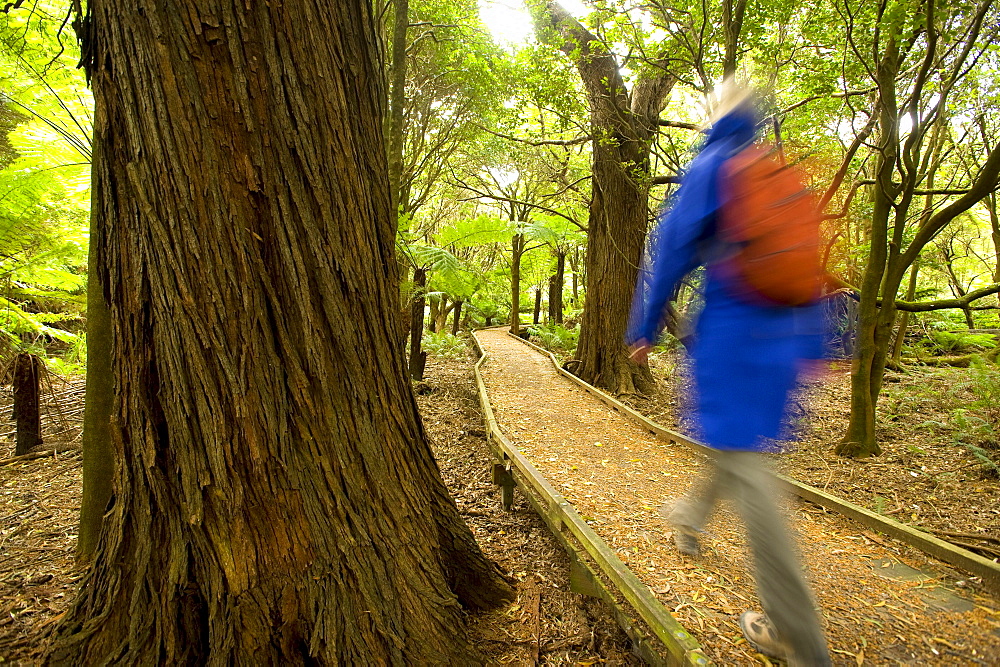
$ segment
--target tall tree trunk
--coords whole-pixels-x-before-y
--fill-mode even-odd
[[[431,333],[436,333],[438,326],[440,306],[440,298],[436,296],[432,296],[427,300],[428,304],[427,331]]]
[[[538,325],[540,321],[541,305],[541,295],[542,291],[540,287],[535,287],[535,294],[533,310],[533,324]]]
[[[892,362],[898,366],[900,362],[901,353],[910,319],[910,312],[906,311],[902,311],[899,315],[896,336],[893,343],[892,352]],[[917,282],[917,278],[919,270],[919,264],[915,263],[911,266],[906,295],[906,300],[912,302],[915,298]]]
[[[364,1],[216,2],[88,2],[83,45],[96,102],[95,137],[104,152],[94,185],[106,224],[98,239],[101,283],[106,287],[113,331],[116,392],[112,436],[116,462],[114,497],[94,560],[75,602],[60,622],[53,664],[469,664],[474,661],[462,631],[464,611],[511,597],[510,587],[478,550],[438,474],[405,373],[404,356],[395,342],[398,282],[382,123],[381,85],[371,3]]]
[[[415,293],[411,301],[410,320],[410,347],[408,365],[410,378],[416,380],[422,380],[426,361],[426,352],[422,351],[422,341],[424,326],[426,299],[425,295],[427,275],[426,268],[415,268],[413,281],[415,288]]]
[[[511,292],[510,334],[520,335],[520,280],[521,260],[526,244],[526,240],[524,234],[519,233],[512,236]]]
[[[42,444],[40,401],[40,378],[42,370],[42,363],[39,357],[30,353],[23,352],[16,355],[13,365],[13,417],[16,429],[15,442],[15,455],[24,455]]]
[[[390,84],[387,145],[388,157],[388,167],[392,207],[397,217],[401,213],[400,208],[405,206],[401,196],[402,165],[405,134],[404,121],[405,99],[405,87],[407,68],[406,46],[409,20],[408,13],[408,0],[393,0],[394,11],[392,24],[393,28],[391,45],[392,57],[390,72]]]
[[[84,423],[82,438],[83,460],[83,485],[76,557],[79,563],[89,563],[94,556],[104,516],[111,498],[114,469],[113,449],[111,441],[111,422],[114,399],[114,379],[112,371],[112,332],[110,316],[103,287],[100,282],[98,267],[104,263],[98,255],[97,239],[103,234],[99,228],[103,222],[98,213],[103,208],[98,198],[101,193],[95,190],[93,198],[88,260],[87,323],[87,356]],[[95,181],[102,158],[100,144],[94,146],[93,159]]]
[[[460,300],[455,301],[454,313],[452,330],[451,332],[453,336],[458,336],[460,329],[460,323],[464,301]]]
[[[723,0],[723,26],[725,41],[725,47],[723,67],[723,75],[727,78],[735,76],[739,55],[739,40],[745,13],[746,0]]]
[[[621,74],[619,64],[598,39],[554,0],[550,0],[536,10],[536,24],[543,39],[556,39],[561,50],[574,59],[586,90],[591,113],[592,151],[592,198],[589,214],[586,271],[587,290],[574,371],[582,379],[617,394],[648,392],[655,385],[648,367],[630,362],[624,338],[648,222],[648,176],[650,143],[658,128],[658,117],[676,80],[665,68],[656,76],[641,78],[630,93]]]
[[[555,273],[551,276],[549,284],[548,305],[548,310],[549,320],[562,325],[563,319],[563,291],[566,256],[566,252],[556,252],[556,258],[557,260]]]
[[[997,197],[996,193],[990,193],[986,199],[991,225],[991,234],[996,255],[993,276],[993,282],[1000,283],[1000,215],[998,215],[997,201]]]
[[[576,309],[579,298],[579,268],[580,264],[579,259],[579,246],[574,249],[574,257],[571,263],[572,281],[571,290],[572,288],[572,306]]]
[[[898,112],[895,87],[900,58],[897,44],[891,39],[879,66],[877,74],[880,100],[879,115],[879,149],[877,153],[876,184],[872,189],[873,207],[870,237],[870,253],[863,273],[855,342],[855,351],[852,364],[851,411],[847,432],[836,448],[837,454],[858,458],[881,454],[881,449],[875,439],[875,408],[883,377],[886,347],[895,317],[895,297],[898,284],[890,286],[887,276],[889,223],[897,186],[892,182],[899,148]],[[883,297],[882,309],[878,304],[880,292]]]

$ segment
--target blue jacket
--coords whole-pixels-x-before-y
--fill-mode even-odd
[[[717,259],[727,250],[715,236],[724,190],[719,188],[720,167],[730,157],[755,139],[756,117],[752,109],[744,105],[721,118],[709,131],[705,144],[685,174],[675,200],[664,214],[649,243],[649,270],[641,272],[627,342],[631,344],[641,339],[656,341],[664,308],[679,281],[698,265],[706,265],[704,306],[698,321],[691,351],[697,395],[697,419],[706,443],[718,449],[760,449],[762,437],[777,438],[801,360],[822,357],[823,321],[819,306],[791,307],[752,304],[735,297],[722,278]]]

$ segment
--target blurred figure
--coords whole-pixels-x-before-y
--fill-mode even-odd
[[[787,660],[790,665],[830,665],[829,653],[812,598],[802,576],[796,553],[777,504],[775,480],[761,452],[764,438],[776,438],[798,373],[821,358],[824,322],[817,304],[820,271],[809,250],[789,264],[767,264],[781,253],[755,247],[741,226],[752,217],[752,226],[771,227],[772,237],[795,225],[803,228],[789,233],[818,237],[818,214],[802,208],[801,216],[817,215],[816,220],[800,225],[799,214],[781,209],[789,197],[768,205],[776,208],[777,221],[767,219],[755,198],[774,196],[769,185],[755,185],[732,166],[765,152],[753,147],[758,120],[754,102],[748,91],[730,89],[720,104],[704,145],[682,180],[676,199],[663,216],[650,244],[651,270],[641,277],[628,336],[634,361],[645,363],[649,347],[656,340],[668,300],[683,277],[699,265],[706,266],[704,301],[691,348],[697,392],[696,414],[704,440],[713,449],[709,471],[668,514],[678,551],[691,556],[699,553],[698,536],[721,495],[729,495],[748,529],[758,591],[766,615],[749,610],[740,617],[740,626],[748,640],[762,653]],[[766,295],[766,287],[755,286],[752,269],[765,276],[789,271],[778,283],[797,283],[798,296]],[[813,241],[778,240],[789,245],[789,257]],[[767,157],[767,169],[780,169],[780,164]],[[739,266],[757,263],[756,269]]]

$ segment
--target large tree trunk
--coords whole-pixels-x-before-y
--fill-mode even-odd
[[[15,442],[15,455],[24,455],[42,444],[40,404],[40,379],[42,364],[38,356],[24,352],[16,355],[13,364],[13,417],[16,429]]]
[[[586,90],[591,113],[592,151],[592,198],[589,214],[586,266],[587,291],[574,372],[584,380],[617,394],[650,391],[654,385],[649,368],[629,361],[624,338],[648,222],[648,176],[650,143],[658,128],[658,116],[675,81],[674,77],[663,69],[657,76],[641,78],[630,94],[621,75],[619,64],[598,39],[554,0],[549,0],[536,12],[536,23],[543,38],[551,38],[546,31],[554,29],[559,48],[574,59]]]
[[[115,417],[111,429],[116,458],[114,494],[95,559],[76,601],[61,622],[52,661],[61,664],[469,664],[473,660],[463,634],[463,606],[483,607],[511,595],[505,580],[481,554],[447,494],[426,440],[395,338],[398,280],[381,116],[380,82],[371,4],[365,1],[256,3],[93,0],[84,45],[96,100],[95,138],[102,146],[94,185],[106,224],[98,240],[114,335]]]
[[[105,511],[111,498],[114,469],[113,447],[111,441],[111,421],[114,402],[114,378],[112,372],[112,330],[110,316],[103,287],[100,282],[98,267],[104,263],[99,257],[97,242],[101,234],[102,219],[96,213],[91,219],[87,300],[87,360],[84,423],[82,438],[83,460],[83,485],[76,557],[79,563],[89,563],[94,556]],[[95,212],[102,210],[99,198],[100,193],[95,190],[92,205]],[[94,164],[100,163],[101,145],[94,145]]]

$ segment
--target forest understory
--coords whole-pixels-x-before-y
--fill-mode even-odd
[[[628,641],[599,603],[569,591],[569,562],[542,522],[517,493],[512,511],[501,508],[499,490],[490,481],[490,454],[486,444],[469,356],[429,358],[424,381],[415,385],[425,426],[432,439],[444,479],[486,554],[517,579],[517,601],[496,611],[470,618],[470,635],[487,664],[638,665]],[[881,513],[982,550],[1000,549],[1000,482],[982,471],[981,462],[962,444],[948,418],[967,396],[955,369],[917,369],[888,376],[879,419],[883,456],[865,461],[845,460],[833,455],[833,447],[846,424],[849,395],[849,363],[833,361],[825,379],[810,383],[795,403],[793,429],[800,440],[778,462],[784,473]],[[73,565],[81,481],[79,452],[74,450],[15,461],[9,387],[2,396],[3,433],[0,442],[0,660],[14,664],[37,665],[46,651],[47,635],[72,598],[79,575]],[[652,359],[659,389],[649,398],[632,398],[631,404],[666,426],[685,429],[683,363],[667,353]],[[78,446],[82,399],[80,383],[51,386],[45,421],[45,447],[62,448]]]

